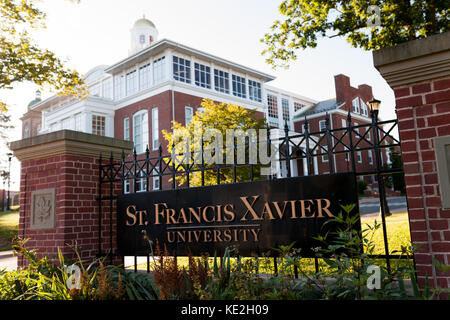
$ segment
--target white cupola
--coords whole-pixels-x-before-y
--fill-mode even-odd
[[[135,22],[131,30],[131,47],[128,55],[132,55],[141,50],[151,45],[157,41],[158,37],[158,32],[154,24],[150,20],[146,19],[144,14],[144,17]]]

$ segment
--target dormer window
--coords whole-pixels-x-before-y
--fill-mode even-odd
[[[356,98],[352,100],[352,106],[353,112],[358,113],[360,113],[359,98]]]

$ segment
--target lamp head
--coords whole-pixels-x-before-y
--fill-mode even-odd
[[[372,112],[378,112],[379,110],[379,108],[381,101],[374,98],[372,100],[368,101],[368,103],[370,107]]]

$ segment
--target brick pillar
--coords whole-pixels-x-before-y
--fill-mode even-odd
[[[450,185],[450,174],[442,174],[445,164],[445,159],[438,164],[437,155],[445,151],[441,145],[435,143],[441,139],[450,139],[450,32],[410,42],[373,52],[375,66],[394,91],[398,118],[404,168],[412,243],[420,248],[414,257],[420,283],[424,284],[427,274],[431,285],[446,288],[450,288],[450,273],[441,273],[434,264],[432,258],[448,265],[450,264],[450,208],[444,205],[443,199],[450,198],[450,188],[444,187]],[[450,151],[446,160],[450,165]]]
[[[108,160],[112,151],[114,158],[120,158],[123,149],[126,155],[132,150],[132,142],[67,130],[55,132],[17,141],[11,143],[11,149],[21,162],[20,212],[19,237],[31,239],[26,243],[28,248],[37,249],[39,257],[47,256],[51,258],[57,254],[59,247],[68,259],[75,259],[74,252],[66,245],[76,243],[80,248],[82,259],[93,260],[98,252],[98,203],[96,199],[98,195],[99,165],[99,156],[101,152]],[[105,221],[108,225],[102,228],[102,238],[109,238],[109,222]],[[27,263],[22,258],[18,258],[18,266],[23,267]],[[109,219],[109,215],[103,213],[103,219]]]

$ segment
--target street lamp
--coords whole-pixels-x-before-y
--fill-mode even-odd
[[[7,201],[7,211],[10,211],[10,183],[11,165],[11,161],[13,154],[11,153],[7,153],[9,165],[8,172],[8,184]]]
[[[380,141],[378,126],[378,117],[379,109],[381,102],[380,100],[374,98],[368,102],[371,110],[372,116],[372,123],[374,127],[375,132],[374,133],[374,144],[376,155],[377,173],[377,177],[380,196],[382,211],[382,215],[386,216],[390,216],[391,214],[387,203],[384,182],[384,178],[381,174],[380,169],[381,171],[381,163],[382,157],[379,146],[379,139]]]

